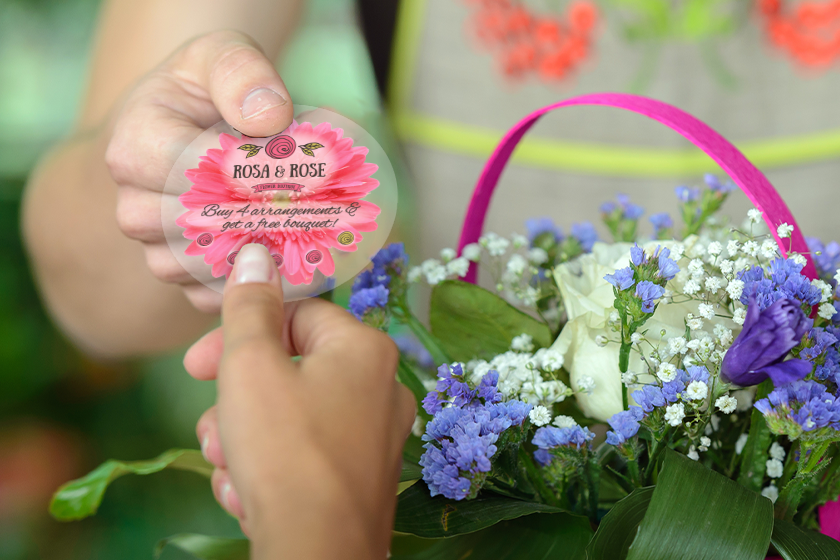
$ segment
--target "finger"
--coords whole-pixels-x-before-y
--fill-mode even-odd
[[[218,366],[223,353],[223,334],[220,326],[206,334],[192,345],[187,351],[184,357],[184,366],[187,372],[195,379],[205,381],[216,379],[218,371]]]
[[[417,406],[415,398],[412,392],[404,385],[395,380],[394,407],[394,422],[392,432],[394,436],[393,442],[398,449],[402,449],[407,439],[410,435],[417,415]]]
[[[119,187],[118,192],[116,215],[118,227],[129,238],[148,243],[161,243],[165,241],[165,236],[161,216],[162,196],[171,196],[141,188],[126,185]]]
[[[211,477],[211,487],[218,503],[231,515],[239,519],[244,519],[244,510],[238,495],[232,484],[228,471],[225,469],[215,469]]]
[[[288,353],[284,350],[280,341],[283,332],[284,316],[283,293],[276,264],[264,246],[252,243],[242,247],[238,254],[230,277],[225,287],[222,311],[225,355],[236,353],[238,349],[247,346],[261,345],[269,353],[288,359]],[[259,359],[270,358],[265,352],[260,352]]]
[[[182,286],[183,291],[187,298],[194,307],[200,311],[210,314],[219,314],[222,306],[222,295],[214,290],[202,284],[189,284]]]
[[[227,463],[221,445],[218,428],[217,408],[213,406],[203,413],[196,426],[196,434],[201,445],[201,450],[203,455],[206,460],[218,468],[227,468]]]
[[[293,108],[289,94],[272,61],[267,58],[259,46],[251,37],[237,31],[217,31],[203,36],[189,44],[172,59],[169,68],[178,76],[185,77],[208,92],[214,105],[227,123],[244,134],[254,137],[264,137],[279,133],[291,124],[293,116]]]

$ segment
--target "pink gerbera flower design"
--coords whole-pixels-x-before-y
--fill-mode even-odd
[[[294,285],[311,283],[316,269],[328,277],[334,274],[335,266],[331,250],[354,252],[364,232],[375,231],[380,207],[362,199],[380,185],[372,176],[379,166],[365,161],[368,149],[362,146],[354,147],[352,138],[343,138],[343,130],[323,123],[314,127],[309,123],[295,123],[274,138],[238,138],[224,133],[220,137],[221,149],[211,149],[200,160],[199,166],[184,173],[194,186],[178,198],[188,210],[176,220],[185,229],[184,236],[193,241],[184,252],[188,255],[204,255],[204,262],[211,265],[213,277],[229,276],[239,248],[249,243],[260,243],[267,247],[285,278]]]

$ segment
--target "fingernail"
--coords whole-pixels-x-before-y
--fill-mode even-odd
[[[222,486],[220,491],[222,504],[226,510],[230,511],[229,495],[232,488],[230,482],[225,482]]]
[[[234,284],[253,283],[263,283],[268,282],[275,267],[274,261],[269,254],[267,249],[262,245],[253,243],[243,246],[236,257],[233,274],[234,278]]]
[[[241,115],[243,119],[249,119],[275,107],[281,106],[286,104],[286,99],[275,91],[267,88],[259,88],[249,93],[244,100],[241,107]]]
[[[209,434],[205,434],[201,442],[200,448],[201,450],[202,455],[209,463],[209,459],[206,452],[209,442]]]

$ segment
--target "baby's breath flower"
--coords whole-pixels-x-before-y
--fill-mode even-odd
[[[727,244],[727,251],[730,257],[736,256],[740,248],[740,243],[736,240],[730,240]]]
[[[513,254],[508,261],[506,267],[507,272],[518,276],[523,274],[528,265],[527,261],[522,255],[518,254]]]
[[[816,287],[821,290],[822,296],[821,303],[828,301],[832,296],[832,289],[831,285],[820,279],[816,279],[811,282],[812,286]]]
[[[547,253],[544,249],[537,247],[531,249],[528,253],[528,259],[532,264],[536,265],[540,265],[545,263],[548,261],[549,257]]]
[[[552,423],[559,428],[570,428],[574,427],[578,425],[576,421],[572,417],[564,415],[560,415],[554,418]]]
[[[657,373],[657,377],[664,382],[668,382],[673,381],[676,377],[677,369],[675,365],[665,362],[660,364]]]
[[[742,433],[739,437],[735,444],[734,448],[736,455],[740,455],[744,448],[748,439],[748,433]]]
[[[686,315],[686,323],[690,330],[694,331],[699,330],[703,328],[703,322],[702,318],[694,316],[694,315],[690,313]]]
[[[780,238],[789,238],[794,230],[794,227],[786,223],[781,223],[777,229],[777,233]]]
[[[728,275],[732,273],[734,269],[734,262],[728,259],[724,259],[719,262],[718,265],[720,269],[723,274]]]
[[[807,265],[807,259],[802,255],[798,253],[792,253],[787,257],[792,260],[797,264],[803,267]]]
[[[609,340],[606,336],[602,335],[597,335],[595,338],[595,343],[600,347],[604,347],[608,344]]]
[[[688,270],[694,279],[702,278],[705,272],[704,265],[703,261],[699,259],[695,259],[690,262],[688,266]]]
[[[458,277],[462,277],[466,275],[469,269],[470,263],[466,258],[462,256],[452,260],[446,265],[447,273],[451,275],[457,275]]]
[[[669,339],[668,343],[669,347],[669,352],[673,355],[681,354],[685,354],[688,350],[687,343],[686,339],[681,336]]]
[[[699,283],[693,279],[689,279],[685,284],[683,288],[684,293],[688,295],[693,295],[700,291],[701,287]]]
[[[609,317],[609,321],[612,323],[618,323],[620,319],[620,316],[617,310],[613,309],[610,313]],[[634,335],[636,334],[635,332]]]
[[[714,256],[721,255],[723,248],[721,242],[714,241],[707,246],[707,251],[710,255]]]
[[[737,400],[729,395],[724,395],[715,400],[715,405],[719,410],[725,414],[730,414],[736,410],[737,404]]]
[[[627,386],[634,385],[637,381],[637,375],[631,372],[627,372],[622,374],[622,383]]]
[[[440,251],[440,256],[444,263],[447,263],[453,259],[458,255],[455,250],[451,248],[445,248]]]
[[[834,306],[830,303],[823,303],[819,308],[818,315],[822,318],[826,319],[831,320],[837,312]]]
[[[762,256],[767,259],[774,259],[777,255],[777,246],[774,240],[767,239],[761,243],[760,251]]]
[[[423,269],[419,266],[414,266],[408,271],[407,278],[408,282],[412,283],[416,283],[421,279],[423,275]]]
[[[777,487],[772,483],[766,487],[761,490],[761,495],[771,500],[771,502],[775,503],[779,496],[779,492]]]
[[[536,288],[532,286],[527,286],[524,290],[519,296],[523,304],[528,307],[532,307],[536,306],[537,301],[540,296],[540,291]]]
[[[511,349],[515,351],[527,352],[531,352],[534,348],[533,339],[530,335],[526,333],[522,333],[512,339],[511,344]]]
[[[743,292],[745,285],[745,281],[738,279],[733,279],[728,283],[726,290],[732,300],[738,300],[741,296]]]
[[[759,249],[759,245],[754,241],[750,240],[745,242],[741,249],[743,253],[754,257],[758,255]]]
[[[714,330],[715,336],[717,337],[721,345],[722,346],[727,347],[733,342],[734,338],[732,330],[727,328],[721,324],[716,324]]]
[[[834,276],[835,281],[839,284],[840,284],[840,270],[839,268],[836,272],[836,273]]]
[[[462,256],[468,260],[474,262],[480,261],[481,248],[479,244],[475,243],[471,243],[463,247]]]
[[[429,259],[421,265],[425,273],[426,281],[433,286],[445,280],[447,276],[447,270],[440,262],[434,259]]]
[[[519,248],[528,246],[529,242],[528,238],[518,233],[514,233],[511,235],[511,239],[514,248]]]
[[[711,445],[711,439],[708,437],[704,436],[700,438],[700,442],[699,451],[704,452],[708,450],[708,449]]]
[[[531,409],[529,416],[532,423],[537,426],[543,426],[551,422],[551,414],[546,406],[538,405]]]
[[[785,459],[786,453],[785,449],[776,442],[772,442],[769,452],[770,457],[777,460],[782,461]]]
[[[692,381],[687,387],[683,396],[689,400],[704,400],[708,395],[708,387],[706,383],[702,381]]]
[[[752,223],[757,223],[761,221],[762,217],[762,212],[754,208],[748,211],[748,220]]]
[[[580,377],[577,381],[578,390],[587,394],[591,394],[596,386],[595,380],[591,376],[585,375]]]
[[[490,232],[483,236],[479,240],[479,244],[487,249],[488,253],[492,256],[500,256],[505,253],[510,244],[508,240],[494,233]]]
[[[708,320],[712,320],[715,316],[714,307],[713,305],[706,303],[702,303],[698,305],[698,311],[700,315],[704,318]]]
[[[705,287],[708,292],[713,293],[717,292],[721,288],[722,284],[722,279],[718,277],[711,277],[711,276],[706,279],[705,283]]]
[[[685,409],[683,403],[675,403],[667,407],[664,417],[665,420],[670,426],[675,427],[680,426],[685,416]]]
[[[746,309],[740,308],[735,310],[733,316],[733,320],[736,324],[743,325],[745,321],[746,317]]]
[[[768,477],[773,478],[779,478],[782,476],[784,467],[783,463],[777,459],[771,458],[766,461],[766,472]]]
[[[689,450],[686,455],[689,459],[696,461],[700,460],[699,459],[699,455],[694,445],[690,446]],[[679,423],[675,424],[679,426]]]
[[[544,370],[548,372],[553,372],[562,368],[564,361],[564,356],[556,351],[548,349],[542,354],[540,366]]]
[[[631,343],[637,345],[643,340],[643,336],[639,333],[633,333],[631,336]]]

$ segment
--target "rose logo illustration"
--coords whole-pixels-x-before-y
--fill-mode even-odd
[[[294,152],[297,145],[295,141],[292,137],[284,135],[279,135],[271,140],[266,147],[265,152],[271,157],[277,159],[284,159],[288,157]]]

